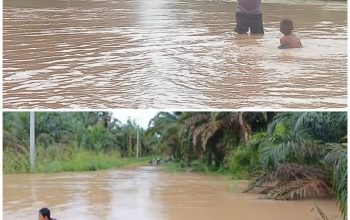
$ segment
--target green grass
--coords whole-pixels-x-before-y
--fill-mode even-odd
[[[153,157],[143,157],[138,159],[134,158],[121,158],[118,153],[113,154],[113,153],[106,154],[104,153],[93,152],[85,150],[77,150],[67,158],[63,156],[55,159],[49,156],[45,158],[37,158],[36,163],[35,169],[35,173],[52,173],[61,172],[84,171],[92,171],[106,169],[129,167],[133,167],[140,166],[148,164],[148,161]],[[4,152],[4,173],[8,174],[13,173],[29,173],[30,171],[29,157],[27,155],[25,160],[17,154],[17,156],[10,153]],[[19,157],[21,160],[14,160]]]
[[[6,150],[3,151],[3,171],[5,174],[10,173],[28,173],[30,170],[30,166],[29,157],[26,152],[20,153],[19,153],[15,151],[6,149]]]
[[[164,169],[165,170],[169,172],[180,172],[185,171],[185,168],[182,168],[180,163],[174,162],[170,162],[172,163],[167,163],[162,165],[162,166]]]
[[[135,158],[121,158],[114,155],[105,154],[101,153],[94,153],[88,152],[82,151],[84,152],[80,152],[72,157],[71,160],[59,160],[48,162],[50,161],[42,161],[38,163],[35,172],[40,173],[68,172],[73,171],[93,171],[105,169],[118,168],[138,166],[145,165],[148,163],[149,158],[145,157],[137,159]]]
[[[229,170],[224,168],[220,168],[218,169],[214,167],[206,165],[207,164],[202,163],[199,161],[193,161],[190,168],[189,167],[185,167],[181,162],[173,162],[165,164],[162,165],[165,171],[172,172],[185,172],[189,171],[197,173],[201,173],[213,175],[223,175],[227,176],[230,175]]]

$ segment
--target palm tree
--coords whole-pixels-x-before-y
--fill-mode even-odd
[[[332,176],[331,176],[333,188],[334,191],[340,204],[340,208],[343,215],[345,218],[347,215],[347,144],[341,143],[343,144],[336,144],[327,144],[326,152],[324,158],[324,162],[331,167],[332,171]]]
[[[316,112],[296,112],[292,113],[280,113],[271,124],[268,133],[260,143],[260,160],[263,169],[260,174],[250,185],[248,191],[253,189],[258,186],[266,186],[265,190],[260,192],[266,193],[268,198],[279,199],[301,199],[312,196],[322,196],[328,194],[332,191],[336,193],[342,212],[346,217],[347,209],[347,204],[346,200],[347,196],[347,149],[345,145],[341,143],[347,133],[346,125],[347,117],[346,113]]]
[[[182,158],[183,141],[184,139],[182,135],[183,130],[182,123],[181,114],[177,114],[166,112],[160,112],[152,118],[149,123],[149,127],[146,135],[154,136],[155,137],[159,137],[158,145],[158,149],[162,152],[173,156],[178,159]]]
[[[206,158],[208,164],[211,165],[214,158],[216,168],[219,167],[223,161],[225,154],[225,147],[229,144],[237,144],[240,142],[247,142],[251,135],[251,129],[242,112],[197,112],[199,113],[194,113],[186,119],[184,125],[188,132],[189,137],[192,139],[192,143],[194,147],[194,151],[197,157],[201,159]],[[230,140],[224,140],[226,136],[231,136]]]

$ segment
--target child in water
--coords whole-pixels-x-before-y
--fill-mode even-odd
[[[293,34],[292,33],[293,27],[293,23],[291,20],[287,19],[283,19],[280,23],[280,30],[284,35],[280,40],[280,46],[278,47],[279,49],[296,48],[302,48],[302,45],[299,38],[298,38]]]

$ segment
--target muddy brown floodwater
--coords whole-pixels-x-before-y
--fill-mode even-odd
[[[207,108],[247,108],[251,107],[290,108],[346,108],[347,94],[347,1],[329,1],[271,0],[263,1],[264,22],[266,34],[262,37],[252,36],[238,36],[233,33],[236,2],[229,0],[83,0],[4,0],[3,19],[3,102],[5,108]],[[301,38],[304,48],[289,50],[279,50],[275,48],[279,45],[279,21],[286,16],[295,22],[295,32]]]
[[[255,194],[240,193],[247,182],[238,181],[234,182],[226,180],[222,177],[204,175],[189,173],[167,173],[156,167],[141,167],[136,169],[116,170],[78,173],[47,174],[33,175],[4,175],[4,184],[3,216],[6,220],[29,219],[36,219],[38,210],[44,206],[50,207],[55,218],[67,220],[71,219],[98,220],[104,219],[123,220],[211,220],[215,219],[226,220],[282,220],[294,220],[298,219],[307,220],[320,220],[319,216],[315,211],[311,211],[315,202],[324,210],[331,219],[336,220],[341,219],[335,200],[331,199],[298,201],[278,201],[261,199]]]

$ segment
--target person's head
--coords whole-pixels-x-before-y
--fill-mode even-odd
[[[285,34],[283,35],[288,35],[292,33],[293,27],[293,22],[291,20],[287,19],[283,19],[280,23],[280,29],[281,33]]]
[[[47,208],[43,208],[39,210],[39,215],[38,220],[49,220],[51,219],[50,214],[50,210]]]

